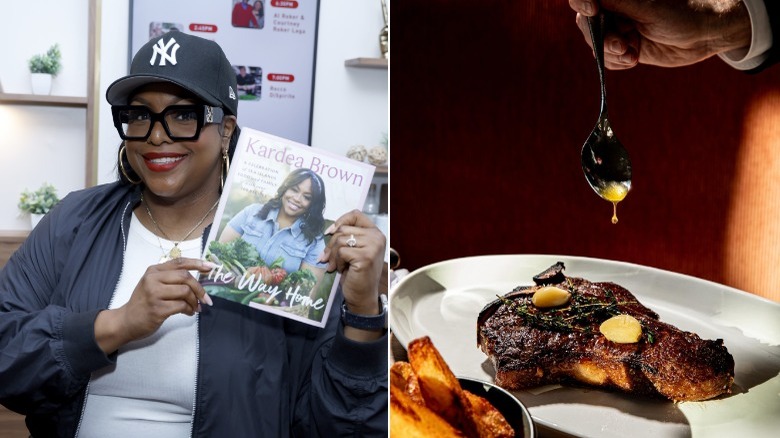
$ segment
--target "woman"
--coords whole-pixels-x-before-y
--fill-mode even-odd
[[[220,242],[229,242],[239,237],[254,245],[265,264],[269,266],[280,258],[284,261],[282,267],[288,273],[303,269],[309,269],[319,281],[326,265],[318,260],[325,247],[323,232],[325,200],[324,182],[320,176],[310,169],[301,168],[293,171],[288,175],[277,190],[276,196],[266,203],[249,205],[232,218],[220,236]]]
[[[256,0],[253,5],[253,14],[255,17],[257,23],[258,23],[257,27],[261,29],[264,27],[264,6],[262,0]]]
[[[340,300],[343,312],[331,312],[327,326],[321,330],[224,300],[211,300],[190,272],[208,272],[212,265],[199,259],[238,134],[235,73],[217,43],[173,31],[146,44],[134,57],[129,75],[114,82],[106,91],[118,130],[124,141],[118,153],[120,181],[68,194],[43,220],[0,273],[0,403],[24,415],[32,436],[286,436],[387,435],[387,333],[372,324],[384,313],[377,291],[385,239],[359,212],[346,213],[329,230],[333,235],[320,260],[342,273]]]

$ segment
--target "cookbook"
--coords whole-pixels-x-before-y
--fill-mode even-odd
[[[340,276],[337,272],[326,272],[326,264],[320,263],[319,258],[331,237],[323,232],[343,214],[362,207],[372,181],[374,166],[249,128],[242,128],[202,258],[217,265],[207,274],[201,274],[198,279],[210,296],[237,302],[250,307],[319,327],[325,326]]]

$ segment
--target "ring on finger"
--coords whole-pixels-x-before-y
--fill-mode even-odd
[[[349,238],[346,242],[346,243],[349,247],[354,248],[357,244],[357,242],[355,237],[352,233]]]

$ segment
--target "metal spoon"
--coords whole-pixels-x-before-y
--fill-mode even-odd
[[[597,17],[588,17],[587,19],[597,63],[601,89],[601,103],[600,114],[596,125],[583,146],[581,154],[581,160],[583,171],[588,182],[593,189],[600,197],[613,203],[613,215],[612,222],[617,223],[616,207],[618,202],[623,200],[631,188],[632,168],[630,159],[627,151],[614,134],[608,117],[605,86],[603,39],[605,22],[605,17],[603,13],[599,13]]]

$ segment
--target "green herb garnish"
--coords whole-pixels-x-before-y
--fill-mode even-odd
[[[499,300],[511,309],[527,324],[534,327],[566,333],[576,332],[583,333],[591,333],[593,323],[600,323],[613,316],[621,314],[620,306],[631,304],[639,304],[635,301],[619,301],[611,289],[605,289],[606,302],[597,297],[579,292],[569,278],[567,278],[567,288],[571,294],[569,302],[565,307],[548,308],[540,309],[521,300],[512,300],[498,296]],[[655,334],[643,326],[643,332],[648,343],[653,343]]]

